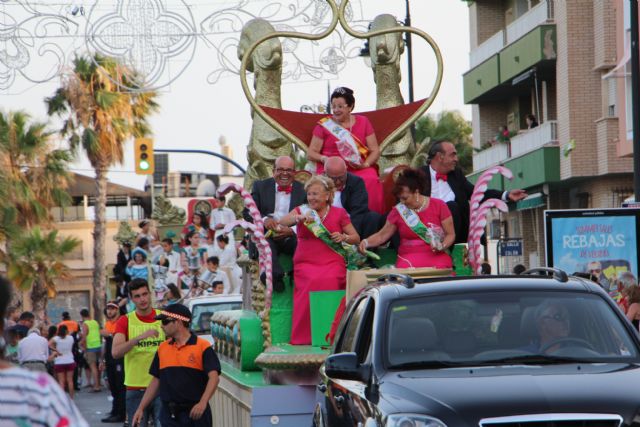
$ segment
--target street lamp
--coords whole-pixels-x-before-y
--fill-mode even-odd
[[[640,201],[640,105],[638,105],[640,101],[640,96],[637,91],[640,91],[640,72],[639,43],[638,6],[638,0],[630,0],[631,46],[631,71],[632,89],[631,93],[632,99],[633,139],[634,179],[633,177],[634,187],[634,196],[635,202]]]

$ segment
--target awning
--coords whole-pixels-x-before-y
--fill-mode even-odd
[[[527,196],[526,198],[516,203],[516,210],[520,211],[521,210],[533,209],[539,207],[546,206],[546,194],[539,192]]]
[[[625,77],[629,74],[624,70],[624,68],[631,58],[630,40],[628,38],[625,41],[624,53],[622,58],[614,68],[602,77],[603,80],[608,79],[614,77]]]

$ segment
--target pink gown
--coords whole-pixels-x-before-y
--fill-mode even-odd
[[[349,172],[360,177],[364,180],[365,186],[368,193],[368,205],[370,210],[384,214],[383,188],[379,178],[378,173],[374,167],[369,167],[362,169],[356,169],[348,168]],[[340,156],[336,143],[337,139],[330,132],[320,125],[316,125],[313,131],[313,135],[323,139],[323,145],[321,151],[321,155],[328,156]],[[374,134],[374,130],[369,120],[364,116],[353,115],[355,122],[351,130],[352,134],[356,136],[362,143],[366,144],[366,137]],[[324,166],[319,162],[316,174],[322,174],[324,171]]]
[[[400,245],[398,249],[398,257],[396,265],[399,268],[425,267],[444,268],[452,268],[452,262],[451,257],[445,252],[434,253],[431,247],[413,232],[403,219],[397,209],[393,208],[388,216],[387,221],[393,224],[397,227],[400,237]],[[431,197],[429,201],[428,207],[417,214],[424,225],[431,223],[442,227],[442,221],[451,216],[451,214],[446,204],[442,200]]]
[[[298,345],[311,345],[311,335],[309,293],[313,291],[322,291],[341,290],[346,288],[346,265],[343,257],[339,255],[325,243],[313,235],[301,222],[297,227],[298,244],[293,258],[294,270],[294,286],[291,344]],[[330,232],[341,232],[344,226],[351,223],[349,216],[343,208],[331,207],[328,214],[323,223]],[[300,213],[299,208],[295,210]]]

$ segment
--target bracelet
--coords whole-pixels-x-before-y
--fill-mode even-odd
[[[361,241],[364,243],[365,249],[369,247],[369,245],[368,238],[367,240],[366,238]]]

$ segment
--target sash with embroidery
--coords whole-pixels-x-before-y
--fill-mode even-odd
[[[311,222],[305,222],[304,225],[312,234],[323,242],[344,259],[348,270],[354,270],[358,269],[360,265],[364,264],[366,257],[361,255],[357,250],[356,246],[343,243],[334,242],[331,238],[329,230],[325,227],[317,212],[309,207],[305,204],[298,207],[304,216],[309,216],[314,220]],[[381,258],[376,254],[367,250],[367,256],[378,260]]]
[[[444,234],[441,228],[433,224],[425,225],[420,219],[417,213],[402,203],[398,203],[395,207],[406,224],[419,238],[428,244],[433,248],[437,250],[442,250],[442,242],[444,238]]]
[[[341,157],[347,162],[360,165],[365,162],[369,154],[369,148],[348,130],[341,126],[339,124],[329,117],[321,118],[318,123],[333,135],[337,139],[336,144]]]

